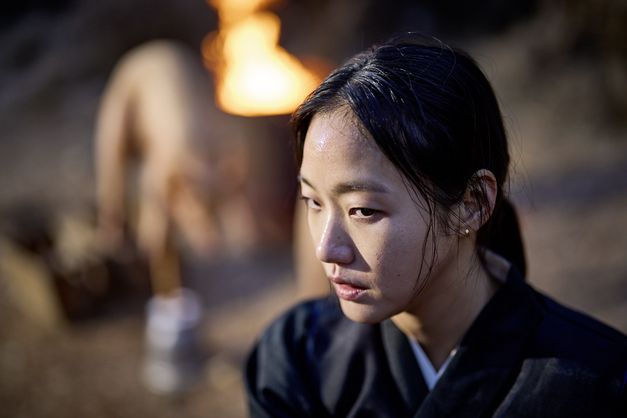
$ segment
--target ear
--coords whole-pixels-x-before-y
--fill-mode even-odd
[[[467,235],[471,232],[475,232],[481,228],[487,221],[490,217],[494,209],[498,188],[497,182],[494,175],[490,170],[482,169],[474,173],[468,184],[461,203],[459,212],[460,234]]]

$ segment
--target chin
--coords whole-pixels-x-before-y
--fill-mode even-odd
[[[366,324],[377,324],[391,317],[392,314],[375,305],[363,304],[339,299],[342,311],[347,318],[355,322]]]

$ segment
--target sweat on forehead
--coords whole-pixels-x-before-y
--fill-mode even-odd
[[[318,151],[322,151],[334,143],[330,142],[335,135],[343,136],[350,140],[354,145],[366,149],[379,149],[371,135],[348,106],[342,106],[337,108],[318,113],[314,115],[307,131],[305,139],[305,148],[308,146],[307,143]],[[311,130],[315,121],[323,120],[331,127],[323,132],[318,129]]]
[[[376,155],[378,163],[386,157],[380,150],[376,143],[350,110],[339,109],[339,110],[326,112],[317,114],[314,116],[307,132],[303,151],[305,154],[309,153],[324,154],[350,151],[348,152],[356,159],[361,159],[366,153]]]

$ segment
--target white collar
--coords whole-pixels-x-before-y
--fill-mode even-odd
[[[429,390],[433,388],[448,366],[451,360],[457,352],[457,348],[453,349],[441,367],[436,371],[433,365],[418,342],[408,337],[408,339],[412,348],[423,376],[425,382]]]

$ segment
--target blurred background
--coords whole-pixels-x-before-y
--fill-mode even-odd
[[[288,122],[292,104],[270,109],[232,100],[224,86],[246,84],[223,73],[232,64],[226,57],[249,57],[266,48],[259,27],[269,27],[271,48],[303,76],[285,87],[291,93],[300,84],[306,89],[331,69],[355,53],[402,30],[420,31],[467,49],[479,62],[496,89],[510,136],[513,161],[510,192],[519,209],[528,256],[529,282],[566,304],[585,311],[627,333],[627,3],[621,0],[408,1],[344,0],[217,1],[189,0],[110,0],[99,2],[72,0],[4,1],[0,22],[0,412],[5,417],[205,417],[243,417],[246,412],[240,374],[242,361],[258,334],[273,317],[300,298],[292,257],[292,223],[295,189]],[[137,239],[128,238],[121,256],[104,251],[98,243],[96,173],[101,106],[123,55],[155,39],[168,39],[197,58],[210,81],[206,105],[216,167],[224,165],[229,180],[236,179],[237,197],[217,190],[211,197],[221,231],[200,256],[183,242],[178,248],[183,284],[197,293],[204,307],[204,320],[196,326],[200,349],[197,381],[189,390],[166,396],[149,391],[140,375],[145,352],[146,305],[152,296],[149,264],[137,249]],[[262,11],[261,22],[238,52],[227,54],[228,29]],[[142,181],[126,186],[132,196]]]

